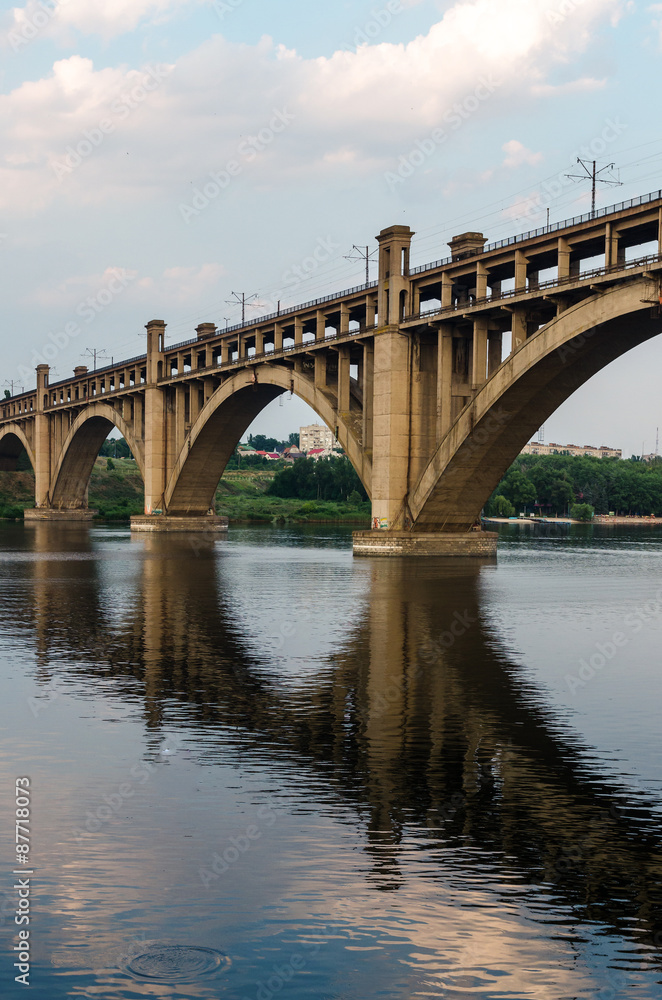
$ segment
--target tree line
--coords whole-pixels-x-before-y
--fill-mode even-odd
[[[646,462],[635,456],[628,460],[576,457],[564,455],[520,455],[509,469],[493,493],[485,508],[486,516],[510,516],[522,512],[564,516],[576,505],[587,505],[598,514],[651,515],[662,516],[662,458]]]
[[[277,472],[266,494],[276,497],[307,500],[346,501],[357,503],[367,500],[367,494],[358,476],[346,456],[335,456],[318,460],[299,458],[293,464],[282,470]]]

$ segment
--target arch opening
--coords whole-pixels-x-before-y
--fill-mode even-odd
[[[255,370],[256,381],[246,382],[247,372],[241,372],[223,384],[204,407],[179,456],[165,492],[165,510],[169,516],[192,516],[203,515],[213,508],[215,493],[226,466],[244,432],[266,406],[284,392],[291,391],[309,405],[332,431],[338,430],[338,440],[370,496],[370,464],[364,455],[359,442],[349,428],[339,420],[336,411],[326,396],[314,388],[310,381],[295,371],[259,368]]]
[[[0,438],[0,471],[24,471],[34,473],[33,462],[26,443],[14,431],[9,431]]]
[[[494,374],[460,414],[415,486],[410,499],[414,531],[468,531],[500,480],[530,438],[555,410],[594,375],[628,351],[662,332],[660,318],[642,309],[642,303],[652,295],[646,282],[638,282],[626,288],[615,289],[596,300],[576,307],[563,314],[526,341]]]
[[[128,457],[129,452],[140,474],[144,479],[144,472],[141,449],[134,440],[126,423],[108,408],[100,405],[96,412],[82,414],[74,423],[65,441],[53,478],[49,500],[50,506],[59,509],[87,509],[90,480],[95,463],[102,451],[113,451],[102,457],[106,468],[111,472],[117,459]],[[110,435],[117,430],[121,432],[125,447],[113,445],[104,449],[104,442],[117,440]]]

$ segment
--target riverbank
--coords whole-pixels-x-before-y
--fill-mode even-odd
[[[347,523],[368,527],[370,523],[371,507],[369,501],[356,503],[273,497],[266,494],[276,472],[270,469],[226,471],[219,485],[215,499],[216,514],[228,516],[230,523],[274,522],[321,523]],[[132,515],[144,513],[144,491],[142,478],[133,459],[112,459],[109,467],[107,458],[100,458],[95,461],[89,487],[89,507],[99,511],[99,519],[123,522],[129,520]],[[0,472],[0,518],[21,519],[25,509],[34,507],[34,474],[30,471]]]

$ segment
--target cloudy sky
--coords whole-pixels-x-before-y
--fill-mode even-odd
[[[492,241],[544,224],[590,209],[590,187],[567,180],[578,155],[616,165],[622,186],[601,189],[600,206],[662,188],[662,135],[657,114],[662,34],[662,4],[598,0],[374,0],[318,5],[300,0],[29,0],[24,6],[0,5],[1,95],[0,261],[3,276],[2,381],[32,387],[34,365],[46,357],[62,378],[91,350],[105,350],[108,359],[134,356],[144,351],[144,324],[154,317],[167,321],[169,343],[188,338],[200,321],[236,322],[241,315],[231,292],[255,294],[256,315],[278,301],[292,305],[364,281],[364,265],[344,259],[354,244],[374,246],[376,232],[397,222],[414,228],[413,264],[447,256],[447,241],[459,231],[480,230]],[[628,454],[652,450],[662,415],[658,378],[662,348],[656,341],[631,353],[597,376],[548,421],[546,439],[620,446]],[[287,400],[264,411],[253,430],[285,435],[313,416],[300,402]]]

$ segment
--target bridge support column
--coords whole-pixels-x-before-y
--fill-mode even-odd
[[[410,374],[409,339],[396,329],[375,337],[374,352],[374,394],[372,484],[372,507],[373,525],[382,529],[402,529],[405,524],[405,509],[408,484],[410,420]]]
[[[441,323],[438,332],[437,367],[437,443],[438,445],[451,427],[452,419],[452,385],[453,363],[453,325],[445,323]]]
[[[166,323],[160,320],[153,320],[147,326],[147,363],[145,397],[145,515],[151,515],[154,511],[163,509],[163,496],[165,488],[165,400],[163,390],[157,385],[158,363],[163,360],[163,341]]]
[[[485,383],[487,374],[487,348],[488,326],[487,319],[482,318],[474,320],[473,339],[472,366],[472,390],[478,389]]]
[[[41,364],[36,368],[37,378],[36,408],[34,437],[35,479],[35,500],[36,508],[47,508],[49,504],[49,494],[51,475],[51,448],[48,418],[44,412],[44,398],[47,394],[49,366],[45,364]]]

